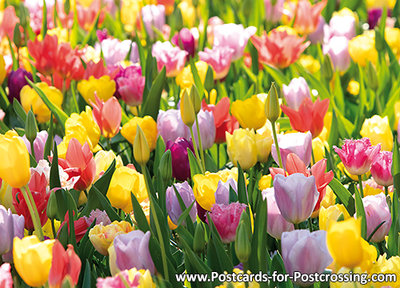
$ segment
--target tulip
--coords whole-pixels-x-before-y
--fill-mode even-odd
[[[111,138],[115,136],[119,131],[121,120],[122,115],[121,114],[121,107],[117,99],[113,97],[104,102],[95,95],[96,103],[93,103],[93,116],[101,131],[103,135],[107,138]]]
[[[257,159],[258,154],[256,141],[254,132],[250,130],[246,129],[237,129],[231,134],[226,132],[227,150],[228,155],[230,160],[232,161],[234,165],[240,165],[242,169],[246,170],[254,166],[257,162],[258,158]]]
[[[151,152],[155,149],[157,138],[157,125],[153,118],[147,115],[142,118],[140,117],[135,117],[129,120],[130,121],[122,126],[121,133],[124,138],[126,138],[133,146],[136,136],[136,131],[138,124],[143,131]]]
[[[216,132],[214,123],[214,118],[213,113],[208,111],[202,110],[201,109],[197,116],[197,120],[199,124],[200,135],[202,143],[202,146],[203,150],[209,149],[213,146],[215,139]],[[199,143],[199,139],[196,127],[196,122],[192,127],[194,136],[196,143]]]
[[[361,138],[363,139],[353,140],[345,139],[342,149],[340,149],[334,145],[334,149],[341,159],[345,167],[350,174],[357,175],[362,175],[366,173],[370,170],[371,165],[378,154],[380,150],[380,143],[376,146],[371,146],[371,141],[367,138]]]
[[[11,266],[9,263],[5,263],[0,266],[0,287],[7,288],[12,288],[13,286],[13,279],[11,273]]]
[[[218,25],[214,29],[213,47],[228,47],[233,50],[232,61],[235,61],[242,57],[245,48],[250,37],[256,33],[257,28],[253,26],[248,27],[244,28],[242,24],[237,24],[232,23],[228,24]]]
[[[151,40],[153,40],[157,38],[157,34],[153,30],[156,29],[161,32],[165,23],[165,7],[162,5],[147,5],[143,7],[141,11],[143,23],[146,30],[147,34]]]
[[[157,130],[159,134],[163,139],[166,144],[169,140],[170,141],[174,142],[177,138],[181,137],[185,138],[189,138],[187,134],[187,129],[184,123],[182,122],[180,110],[171,109],[164,111],[160,109],[157,119]]]
[[[51,268],[49,272],[49,278],[48,282],[50,287],[61,287],[64,282],[69,280],[75,285],[77,285],[81,268],[81,261],[78,255],[74,251],[72,244],[68,244],[68,248],[66,252],[61,244],[57,239],[53,245],[52,252],[53,255]],[[65,279],[68,277],[68,280]]]
[[[116,168],[122,167],[123,165],[122,159],[119,154],[117,157],[114,152],[111,150],[107,151],[101,150],[96,153],[96,154],[94,158],[96,165],[96,175],[95,179],[97,179],[101,177],[107,170],[115,159],[116,162]]]
[[[380,225],[379,229],[374,233],[371,239],[372,242],[379,242],[383,241],[388,234],[392,223],[391,215],[386,199],[385,194],[381,193],[377,195],[366,196],[362,199],[365,211],[366,216],[367,228],[367,235],[370,236],[376,228]],[[383,223],[381,226],[382,221]]]
[[[309,46],[309,42],[304,42],[306,38],[290,34],[286,31],[280,31],[276,29],[272,29],[268,35],[264,30],[264,34],[260,37],[256,36],[255,35],[251,37],[251,41],[257,50],[259,55],[259,61],[264,64],[270,65],[277,68],[286,68],[297,60],[305,49]]]
[[[305,132],[310,131],[314,139],[316,137],[321,133],[324,126],[324,122],[323,121],[326,113],[329,107],[329,99],[325,99],[320,102],[318,98],[314,104],[310,98],[304,98],[300,105],[299,109],[295,110],[284,105],[281,105],[282,111],[289,117],[290,123],[293,129],[301,132]]]
[[[181,72],[185,65],[186,57],[188,54],[186,51],[182,50],[178,47],[173,47],[170,41],[163,42],[157,41],[152,47],[152,55],[157,59],[157,65],[159,72],[165,65],[167,77],[175,77]]]
[[[105,226],[106,226],[112,223],[108,216],[106,212],[99,209],[95,209],[90,212],[89,217],[83,216],[88,226],[90,227],[95,220],[97,225],[101,223]]]
[[[143,94],[145,83],[145,78],[142,74],[141,66],[137,65],[132,65],[124,69],[122,68],[119,72],[114,79],[116,83],[116,94],[117,98],[121,98],[127,105],[133,106],[137,106],[141,104],[143,99]]]
[[[43,130],[38,133],[37,134],[36,138],[33,142],[34,152],[35,158],[38,163],[40,159],[41,160],[44,159],[44,150],[45,146],[48,136],[47,130]],[[29,153],[31,154],[31,147],[30,143],[26,137],[26,135],[25,134],[22,138],[27,148]]]
[[[134,145],[133,146],[133,153],[135,161],[144,169],[144,165],[149,161],[150,156],[150,152],[148,144],[144,134],[142,130],[138,124],[137,128]]]
[[[212,50],[208,48],[204,48],[206,50],[198,52],[200,60],[205,62],[212,66],[215,73],[214,78],[216,80],[220,80],[226,77],[229,71],[233,55],[235,51],[228,46],[215,46]]]
[[[378,8],[376,9],[368,9],[368,21],[369,29],[374,29],[378,24],[381,18],[383,10],[382,8]],[[387,17],[391,17],[391,13],[390,10],[387,10]]]
[[[115,38],[107,38],[100,42],[95,44],[95,49],[100,55],[100,50],[104,58],[105,62],[108,67],[116,66],[117,65],[125,60],[130,50],[131,50],[131,55],[135,55],[137,48],[137,44],[133,43],[129,40],[125,40],[121,41]]]
[[[46,122],[50,120],[51,112],[42,100],[35,90],[28,85],[27,85],[22,88],[20,94],[21,100],[21,104],[27,114],[31,108],[33,112],[36,116],[38,122],[42,123]],[[43,92],[53,104],[60,109],[63,101],[63,96],[60,90],[54,87],[48,85],[44,82],[40,82],[35,85],[43,91]]]
[[[280,21],[281,18],[283,13],[284,7],[284,0],[279,0],[275,1],[271,0],[264,0],[265,10],[265,15],[267,22],[273,23],[274,24]]]
[[[387,7],[389,11],[390,10],[393,9],[396,3],[396,1],[390,0],[384,0],[380,1],[374,0],[367,0],[366,3],[367,8],[369,9],[378,8],[382,8]]]
[[[310,90],[306,81],[303,77],[298,77],[300,78],[293,78],[289,84],[288,86],[284,84],[282,87],[283,94],[287,103],[288,107],[294,110],[298,111],[299,108],[301,104],[305,98],[311,98],[310,94]]]
[[[376,145],[380,144],[382,150],[387,151],[391,151],[393,147],[393,136],[391,128],[389,124],[388,116],[383,117],[383,118],[378,115],[374,115],[373,117],[365,120],[363,124],[360,133],[362,137],[370,138],[369,139],[372,145]]]
[[[134,268],[133,269],[121,271],[113,277],[108,277],[103,279],[101,278],[97,278],[97,282],[96,287],[99,288],[108,288],[113,287],[117,288],[134,287],[141,287],[145,288],[150,287],[154,287],[155,285],[152,280],[151,274],[149,270],[138,270]]]
[[[215,128],[216,130],[215,143],[220,144],[226,142],[225,132],[232,134],[235,129],[239,128],[239,124],[234,116],[229,115],[229,110],[230,102],[228,97],[224,97],[215,105],[207,105],[204,98],[202,104],[202,109],[213,112]]]
[[[146,186],[144,176],[133,169],[126,167],[121,167],[116,169],[111,179],[109,187],[106,195],[110,202],[112,206],[118,208],[122,209],[125,213],[129,213],[133,210],[132,206],[131,197],[131,193],[133,193],[137,199],[139,203],[143,201],[148,198]]]
[[[186,51],[190,57],[194,57],[195,53],[195,40],[193,35],[190,30],[186,28],[182,28],[172,39],[171,42],[175,45],[180,47],[181,49]]]
[[[214,204],[211,209],[211,213],[210,215],[213,222],[220,236],[223,243],[229,243],[235,241],[236,232],[242,212],[246,209],[246,204],[235,202],[228,205],[220,204]]]
[[[73,221],[74,227],[74,231],[76,238],[77,243],[81,242],[80,241],[85,235],[89,227],[85,218],[81,217],[76,220]],[[57,233],[57,238],[59,238],[63,227],[66,225],[68,233],[70,233],[70,223],[69,212],[67,211],[64,217],[64,221],[61,223]],[[75,212],[72,213],[75,214]]]
[[[367,243],[361,236],[361,220],[359,219],[349,218],[349,219],[331,224],[328,230],[327,237],[327,241],[328,249],[337,267],[345,267],[352,269],[359,266],[363,269],[367,270],[377,258],[377,252],[375,247]]]
[[[300,173],[296,173],[285,177],[279,174],[275,176],[273,184],[274,184],[276,202],[284,218],[289,222],[294,224],[298,224],[308,219],[313,211],[318,200],[319,194],[316,187],[314,176],[307,177]]]
[[[297,6],[292,10],[289,16],[289,23],[294,19],[293,27],[298,33],[303,34],[310,34],[316,30],[319,22],[319,18],[323,9],[326,6],[327,2],[326,0],[319,2],[313,5],[307,0],[300,0],[297,4],[291,3]]]
[[[399,275],[400,271],[400,256],[393,256],[387,259],[386,260],[386,255],[380,255],[378,259],[376,260],[376,264],[372,266],[371,270],[367,272],[374,273],[384,273],[382,274],[390,273],[394,273],[395,275]],[[400,284],[400,279],[398,278],[397,277],[396,281],[386,282],[380,282],[379,285],[386,288],[393,287],[398,287]]]
[[[12,243],[14,236],[14,220],[13,215],[10,209],[6,210],[7,209],[3,207],[5,206],[0,205],[0,227],[1,235],[3,235],[0,242],[0,255],[2,255],[6,253],[12,249]]]
[[[116,236],[114,240],[114,247],[116,255],[116,261],[117,267],[121,270],[128,270],[132,268],[141,269],[148,269],[153,275],[155,272],[155,267],[149,251],[150,230],[145,233],[139,230],[135,230],[137,231],[132,231],[126,234],[121,234]]]
[[[195,201],[195,198],[192,189],[186,180],[185,182],[173,184],[173,186],[169,186],[166,191],[166,208],[169,216],[171,220],[174,224],[178,225],[178,220],[182,213],[182,210],[176,195],[175,189],[181,197],[186,207],[189,208],[191,204]],[[190,216],[193,222],[196,220],[196,205],[195,203],[189,213]]]
[[[343,36],[349,40],[356,36],[356,21],[355,17],[349,14],[347,14],[341,15],[340,12],[335,15],[335,13],[330,20],[329,24],[330,28],[331,36]]]
[[[283,134],[278,134],[277,136],[280,152],[282,156],[283,167],[286,167],[286,163],[287,157],[290,153],[295,153],[302,161],[307,167],[310,163],[311,159],[312,140],[312,136],[310,132],[305,133],[292,133],[281,135]],[[272,156],[276,163],[279,163],[277,154],[275,144],[272,144],[271,151]]]
[[[215,195],[215,203],[229,205],[230,201],[230,190],[232,189],[236,194],[237,196],[237,183],[235,179],[231,178],[230,178],[225,182],[224,183],[221,179],[218,183],[218,185],[214,195]]]
[[[264,163],[268,161],[269,155],[271,151],[271,147],[273,142],[273,139],[271,129],[273,128],[265,129],[259,129],[255,135],[255,139],[257,148],[257,158],[258,162]]]
[[[52,262],[52,250],[55,240],[45,240],[44,242],[40,242],[36,235],[24,237],[24,239],[14,238],[13,258],[16,270],[27,285],[35,287],[42,286],[47,282]]]
[[[337,204],[326,208],[322,206],[319,212],[319,228],[322,230],[328,231],[329,227],[334,223],[338,222],[339,217],[343,215],[343,220],[349,219],[351,217],[343,204]]]
[[[368,31],[362,34],[355,37],[349,41],[348,46],[349,53],[352,59],[356,64],[360,64],[362,66],[366,66],[368,62],[376,63],[378,57],[378,53],[375,47],[375,33]]]
[[[20,101],[20,93],[23,87],[28,84],[27,80],[24,78],[26,77],[31,81],[33,82],[33,77],[31,73],[21,68],[16,69],[18,70],[13,71],[12,70],[8,76],[8,85],[9,91],[8,98],[11,103],[14,98],[15,98]]]
[[[90,76],[88,80],[83,80],[78,83],[77,88],[79,92],[88,104],[95,103],[95,97],[97,94],[97,97],[104,101],[106,101],[111,98],[114,94],[116,90],[116,85],[115,81],[111,79],[109,75],[105,75],[98,79],[97,79],[92,76]]]
[[[233,116],[237,119],[241,127],[244,128],[254,129],[256,130],[262,127],[265,123],[267,118],[265,114],[264,103],[257,95],[253,95],[252,97],[245,100],[237,100],[231,104],[231,112]]]
[[[282,233],[294,230],[294,225],[291,223],[285,220],[280,211],[276,202],[275,196],[275,192],[273,188],[268,188],[262,192],[263,200],[267,199],[267,213],[268,211],[267,220],[267,232],[273,237],[277,239],[281,239]]]
[[[86,143],[82,146],[77,139],[74,138],[73,137],[69,143],[68,148],[66,154],[66,160],[59,159],[60,166],[64,167],[64,171],[71,177],[78,177],[78,179],[73,188],[76,190],[82,191],[88,188],[92,183],[96,175],[96,164],[94,160],[92,152],[91,152],[88,144]]]
[[[18,135],[15,131],[9,131],[2,135],[0,133],[0,153],[2,161],[0,163],[0,178],[7,182],[11,187],[19,188],[25,185],[29,182],[31,174],[29,169],[30,165],[29,154],[24,142]]]
[[[4,59],[4,58],[1,54],[0,59],[0,84],[2,84],[7,74],[6,65]]]
[[[335,69],[341,72],[345,71],[349,68],[351,59],[350,60],[350,55],[348,51],[348,38],[341,36],[335,36],[330,38],[328,43],[323,44],[323,50],[324,54],[329,54],[330,58]]]
[[[108,255],[108,249],[114,240],[117,235],[129,233],[129,232],[133,231],[133,227],[129,222],[123,221],[117,222],[119,221],[115,221],[108,225],[99,224],[94,226],[89,232],[89,238],[91,242],[97,251],[103,255]]]
[[[393,184],[393,177],[391,172],[392,164],[392,156],[393,158],[392,152],[386,151],[382,151],[377,154],[377,155],[373,163],[372,163],[370,171],[372,176],[377,184],[384,186],[389,186]]]
[[[189,88],[189,89],[195,84],[191,70],[191,66],[189,65],[188,65],[177,75],[176,79],[176,83],[180,86],[182,91],[185,88]],[[201,81],[204,86],[204,84],[209,65],[206,62],[202,61],[196,61],[195,64],[197,70]]]
[[[320,15],[319,20],[316,30],[312,33],[308,35],[308,37],[312,44],[322,43],[326,42],[326,40],[330,38],[330,28],[328,24],[327,25],[325,19],[322,15],[321,17]]]
[[[173,177],[180,181],[183,181],[191,177],[190,168],[188,156],[188,147],[194,154],[194,149],[191,140],[189,141],[184,138],[179,137],[174,141],[169,140],[166,144],[166,151],[169,150],[171,151],[172,163],[172,173]]]
[[[21,239],[24,237],[24,233],[25,219],[23,215],[12,214],[13,222],[13,232],[10,243],[12,243],[8,252],[2,255],[2,258],[4,262],[13,262],[13,238],[17,237]],[[10,231],[7,232],[10,233]]]

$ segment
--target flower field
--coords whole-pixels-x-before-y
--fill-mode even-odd
[[[275,287],[284,288],[309,287],[400,287],[400,0],[84,0],[0,0],[0,288],[20,287],[147,288]]]

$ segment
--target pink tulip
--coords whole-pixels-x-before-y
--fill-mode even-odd
[[[101,52],[105,60],[107,66],[109,67],[117,65],[119,62],[124,61],[130,50],[132,50],[130,55],[135,54],[135,50],[137,50],[137,45],[129,40],[125,40],[121,41],[115,38],[107,38],[100,43],[96,43],[95,47],[96,51]]]
[[[103,135],[107,138],[111,138],[115,136],[119,131],[121,120],[122,115],[121,114],[121,107],[117,99],[113,97],[104,102],[95,96],[96,101],[95,105],[93,102],[93,116],[101,131]]]
[[[175,45],[188,52],[188,53],[190,57],[194,57],[195,53],[195,39],[191,31],[192,30],[190,30],[186,28],[182,28],[171,40],[171,42]]]
[[[391,172],[392,162],[392,152],[386,151],[381,151],[377,156],[371,166],[370,173],[371,171],[372,176],[377,184],[384,186],[389,186],[393,184],[393,177]]]
[[[262,192],[263,200],[267,199],[267,206],[268,204],[267,210],[268,214],[267,219],[267,232],[273,237],[277,239],[281,239],[282,233],[294,230],[294,225],[286,220],[282,215],[278,207],[276,202],[274,188],[268,188]]]
[[[349,40],[356,36],[356,21],[354,17],[349,15],[341,16],[343,15],[336,15],[331,18],[329,24],[332,38],[334,36],[341,36],[345,37]]]
[[[5,116],[5,112],[1,109],[0,110],[0,121],[4,121],[3,120]]]
[[[178,47],[174,47],[169,41],[163,42],[157,41],[152,48],[152,54],[157,60],[157,65],[159,72],[165,65],[166,69],[166,73],[167,77],[174,77],[178,75],[180,71],[184,68],[186,59],[186,57],[188,54],[186,51],[182,50]]]
[[[48,134],[46,130],[43,130],[38,133],[37,134],[36,138],[33,143],[35,156],[37,163],[40,160],[44,159],[44,152],[45,144],[47,140],[48,136]],[[30,143],[26,137],[25,134],[22,138],[29,152],[30,154],[31,152],[31,147]]]
[[[140,65],[134,65],[126,68],[125,69],[121,69],[117,75],[114,80],[115,80],[117,87],[117,91],[116,96],[121,98],[125,103],[131,106],[137,106],[142,104],[143,98],[143,94],[145,83],[145,78],[142,74],[142,71]]]
[[[236,232],[242,212],[246,209],[246,204],[235,202],[228,205],[220,204],[214,204],[211,209],[211,213],[210,215],[213,222],[221,238],[223,243],[229,243],[235,240]]]
[[[277,1],[269,0],[264,0],[265,10],[265,17],[267,21],[271,23],[275,23],[279,22],[282,16],[283,11],[284,7],[283,8],[285,0],[275,0]],[[275,4],[272,3],[275,2]]]
[[[174,142],[177,138],[181,137],[186,138],[190,138],[190,132],[188,133],[187,129],[181,118],[181,114],[179,110],[175,109],[170,109],[165,111],[160,110],[157,118],[157,131],[162,137],[165,143],[169,141]]]
[[[5,288],[12,288],[13,286],[13,281],[11,273],[11,267],[9,263],[5,263],[0,266],[0,287]]]
[[[362,199],[365,211],[366,216],[367,228],[367,236],[369,237],[374,230],[383,222],[382,226],[375,232],[371,239],[374,242],[379,242],[383,241],[386,235],[388,235],[392,222],[391,215],[384,192],[379,194],[367,196]]]
[[[143,7],[141,11],[143,23],[145,28],[148,35],[151,40],[155,40],[157,38],[157,34],[155,33],[154,29],[156,29],[161,32],[165,23],[165,7],[162,5],[147,5]]]
[[[295,153],[304,163],[307,167],[310,163],[311,159],[312,140],[312,136],[310,132],[305,133],[300,133],[278,134],[277,136],[279,147],[281,153],[282,163],[285,168],[286,164],[287,156],[291,153]],[[272,144],[271,152],[272,156],[276,163],[279,163],[276,149],[274,144]]]
[[[280,174],[277,174],[274,179],[273,184],[275,191],[275,196],[276,202],[283,217],[289,222],[296,224],[300,223],[306,220],[311,216],[319,197],[314,176],[307,177],[299,172],[286,177]]]
[[[371,146],[370,138],[361,138],[363,139],[354,140],[346,139],[341,149],[335,146],[334,147],[335,152],[339,155],[345,167],[350,174],[357,175],[362,175],[366,173],[370,170],[371,165],[378,154],[380,150],[380,143],[376,146]]]
[[[294,19],[293,28],[301,34],[308,34],[312,33],[316,30],[319,23],[319,18],[321,15],[322,10],[323,10],[327,3],[327,0],[321,1],[313,5],[310,1],[306,0],[301,0],[296,3],[293,2],[288,5],[292,5],[291,9],[287,11],[290,21]]]
[[[214,47],[213,49],[205,48],[204,52],[202,51],[198,53],[201,60],[211,65],[215,73],[214,80],[219,80],[225,78],[229,71],[232,59],[233,53],[234,55],[234,50],[228,47]]]
[[[224,24],[223,20],[218,17],[219,16],[216,16],[209,18],[207,28],[207,37],[208,41],[212,46],[214,39],[214,31],[217,26],[222,25]]]
[[[335,36],[330,38],[328,42],[323,45],[323,50],[324,54],[329,54],[333,65],[336,70],[343,72],[349,68],[351,60],[350,55],[348,51],[348,45],[349,39],[343,36]]]
[[[214,28],[214,37],[213,48],[218,47],[227,47],[233,49],[232,61],[237,60],[242,57],[245,48],[248,42],[249,38],[255,34],[257,29],[256,27],[252,26],[244,28],[242,24],[237,24],[231,23],[227,24],[219,25]]]
[[[284,84],[282,87],[283,92],[285,99],[287,103],[287,106],[297,111],[299,107],[305,98],[311,98],[310,94],[310,90],[306,81],[303,77],[298,77],[300,78],[293,78],[290,82],[288,86]]]

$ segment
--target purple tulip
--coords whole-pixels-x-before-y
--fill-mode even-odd
[[[24,233],[25,219],[23,215],[12,214],[13,222],[13,233],[12,238],[17,237],[21,239],[24,237]],[[13,245],[13,241],[11,241],[11,245],[10,249],[7,253],[3,254],[2,258],[4,262],[12,262],[13,258],[13,254],[12,249]],[[0,207],[4,207],[2,206],[0,206]]]
[[[278,134],[277,136],[278,142],[284,168],[286,165],[286,160],[287,156],[291,153],[295,153],[305,164],[307,167],[310,163],[311,159],[312,140],[312,136],[310,132],[305,133],[300,133]],[[279,163],[277,154],[275,144],[272,144],[271,152],[272,156],[276,163]]]
[[[165,7],[162,5],[146,5],[141,9],[142,18],[144,25],[146,31],[150,39],[152,40],[156,39],[157,35],[154,30],[155,29],[162,31],[162,29],[165,24]]]
[[[369,29],[374,29],[374,28],[379,22],[379,21],[381,18],[383,10],[382,8],[374,8],[376,9],[372,9],[368,10],[368,19]],[[387,17],[391,17],[391,11],[389,10],[387,10]]]
[[[15,98],[20,101],[20,92],[22,88],[26,85],[28,85],[28,83],[25,78],[26,77],[32,81],[33,83],[33,77],[31,73],[21,68],[19,68],[15,71],[11,71],[9,74],[8,79],[8,87],[9,91],[8,98],[12,104],[13,99]]]
[[[126,68],[119,67],[120,69],[114,80],[115,80],[116,84],[116,97],[121,99],[127,104],[131,106],[137,106],[141,104],[143,99],[143,94],[145,83],[145,78],[142,74],[142,71],[140,65],[133,65]]]
[[[12,247],[13,240],[14,236],[14,226],[12,213],[10,209],[7,210],[4,206],[0,205],[0,232],[2,236],[1,235],[0,246],[0,255],[7,253]]]
[[[265,16],[267,21],[271,23],[275,23],[279,22],[282,16],[284,9],[284,0],[279,0],[275,1],[271,0],[264,0],[265,10]],[[275,2],[275,4],[272,3]]]
[[[188,28],[184,28],[172,38],[171,42],[175,45],[186,51],[189,55],[190,57],[194,57],[195,53],[195,40],[193,35],[191,32]]]
[[[348,51],[348,45],[349,39],[343,36],[335,36],[330,38],[328,42],[323,45],[323,50],[324,54],[329,54],[333,65],[336,70],[343,72],[347,70],[350,65],[351,60],[350,55]]]
[[[262,192],[263,200],[267,199],[267,210],[268,214],[267,221],[267,232],[273,237],[277,239],[281,239],[282,233],[294,230],[294,225],[286,220],[282,215],[277,205],[275,197],[275,193],[274,188],[268,188]]]
[[[374,234],[370,240],[374,242],[379,242],[383,241],[388,234],[392,223],[391,214],[384,193],[379,193],[381,194],[367,196],[362,199],[365,211],[366,216],[367,228],[367,235],[370,236],[375,229],[383,222],[384,222],[380,227]]]
[[[105,211],[98,209],[96,209],[91,211],[89,217],[84,216],[84,218],[88,226],[90,226],[96,219],[96,225],[98,225],[101,223],[105,226],[111,224],[111,221],[109,217]]]
[[[326,236],[327,232],[323,230],[316,231],[311,233],[307,230],[296,230],[289,232],[284,232],[281,239],[282,255],[286,271],[289,275],[293,275],[295,271],[305,274],[324,273],[325,268],[332,263],[333,260],[328,250],[326,242]],[[313,283],[305,283],[298,280],[295,283],[302,286],[307,286]]]
[[[231,202],[229,201],[230,195],[230,188],[232,188],[237,195],[237,182],[233,178],[229,178],[226,182],[218,181],[218,186],[215,193],[215,203],[228,205]]]
[[[153,275],[155,272],[155,267],[149,251],[149,240],[151,235],[149,230],[145,233],[139,230],[135,230],[125,234],[121,234],[115,237],[114,242],[114,246],[116,257],[116,264],[119,270],[129,270],[135,267],[137,270],[144,269],[148,269]]]
[[[299,107],[305,98],[309,98],[311,99],[309,86],[308,85],[306,81],[303,77],[298,77],[300,78],[294,78],[290,81],[289,85],[283,85],[282,88],[285,100],[286,100],[287,104],[287,106],[297,111]]]
[[[215,139],[216,131],[214,121],[214,117],[212,112],[203,110],[201,109],[198,114],[197,118],[199,122],[199,127],[203,150],[209,149],[213,146]],[[196,140],[196,143],[199,143],[198,135],[196,125],[196,123],[194,123],[192,129],[193,129],[193,133]]]
[[[166,208],[169,216],[172,222],[177,225],[179,218],[182,214],[182,210],[180,206],[179,201],[176,195],[174,187],[171,186],[166,189]],[[181,183],[177,183],[173,184],[180,195],[187,209],[195,200],[193,190],[186,180],[185,182]],[[193,222],[196,220],[196,202],[191,209],[189,214]]]
[[[191,174],[190,173],[190,168],[187,149],[188,147],[194,154],[194,150],[192,142],[185,139],[185,138],[180,137],[173,141],[168,141],[166,145],[166,150],[171,150],[173,177],[180,181],[183,181],[190,178]]]
[[[283,217],[289,222],[296,224],[300,223],[308,219],[311,215],[317,202],[319,195],[316,186],[314,176],[307,177],[300,173],[295,173],[286,177],[280,174],[276,175],[273,182],[276,202]]]
[[[39,160],[45,159],[44,158],[44,152],[45,144],[47,140],[48,136],[48,134],[46,130],[43,130],[38,133],[37,134],[36,138],[33,143],[36,161],[39,162]],[[29,152],[30,154],[31,152],[31,147],[30,143],[26,137],[25,134],[22,138]]]
[[[166,111],[160,110],[158,115],[157,122],[157,128],[159,135],[161,135],[165,143],[166,142],[171,141],[175,141],[178,137],[189,138],[190,133],[188,133],[188,129],[182,121],[180,111],[175,109],[170,109]]]

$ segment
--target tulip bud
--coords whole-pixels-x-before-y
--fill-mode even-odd
[[[333,76],[333,64],[329,54],[326,54],[324,57],[323,64],[322,62],[321,72],[323,77],[328,80],[331,80]]]
[[[160,160],[159,167],[160,174],[162,178],[165,182],[169,181],[172,177],[172,162],[171,151],[169,150],[167,150],[163,155]]]
[[[25,131],[26,137],[28,140],[28,141],[32,143],[36,138],[37,134],[37,129],[38,131],[37,125],[34,114],[31,109],[30,111],[29,109],[27,116],[25,126]]]
[[[209,65],[207,69],[206,77],[205,78],[204,87],[206,91],[210,92],[214,87],[214,73],[211,65]]]
[[[57,216],[57,201],[56,197],[55,192],[51,192],[49,198],[47,205],[46,213],[48,218],[51,219],[55,219]]]
[[[278,93],[274,81],[271,85],[270,92],[269,90],[268,96],[265,103],[265,112],[268,120],[272,123],[273,123],[279,118],[280,110],[278,97]]]
[[[200,253],[204,250],[205,244],[205,238],[203,224],[200,222],[199,222],[196,227],[194,237],[193,245],[193,249],[195,253]]]
[[[251,252],[250,237],[250,233],[249,229],[245,223],[245,221],[241,221],[238,226],[236,235],[235,244],[235,249],[236,255],[240,262],[245,263],[247,262],[250,256]],[[244,213],[242,213],[242,217]]]
[[[371,62],[368,62],[366,71],[367,77],[367,81],[369,86],[372,90],[376,91],[378,88],[379,83],[378,82],[377,75],[376,71]]]
[[[194,109],[195,113],[198,114],[201,108],[201,102],[199,93],[197,87],[194,85],[192,85],[190,92],[190,96]]]
[[[186,90],[183,93],[181,100],[181,105],[180,110],[181,112],[181,116],[183,123],[189,127],[192,127],[195,121],[195,112],[194,107],[192,103],[191,99],[188,94]]]
[[[148,143],[142,129],[141,129],[139,125],[137,125],[136,138],[135,136],[134,145],[134,157],[137,162],[141,165],[145,165],[148,161],[150,157],[150,152],[149,148]]]

